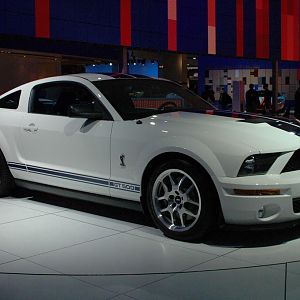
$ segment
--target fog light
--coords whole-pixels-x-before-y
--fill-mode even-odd
[[[278,189],[273,189],[255,190],[238,189],[234,189],[234,193],[237,195],[246,196],[267,196],[276,195],[280,195],[280,190]]]

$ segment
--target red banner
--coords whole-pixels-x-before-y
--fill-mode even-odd
[[[173,51],[177,51],[177,0],[168,0],[168,50]]]
[[[123,46],[131,46],[132,41],[131,40],[131,0],[120,0],[120,44]]]
[[[35,36],[39,38],[49,38],[50,36],[50,5],[49,0],[35,0]]]
[[[242,57],[244,54],[244,11],[243,0],[236,0],[236,45],[236,55],[240,57]]]
[[[270,39],[269,26],[270,28],[269,21],[270,16],[269,7],[269,0],[256,0],[256,54],[257,58],[269,58],[270,54]]]
[[[208,0],[208,54],[216,54],[216,4],[215,0]]]
[[[300,0],[282,0],[281,3],[281,56],[282,60],[300,61],[300,49],[299,45],[300,35]]]

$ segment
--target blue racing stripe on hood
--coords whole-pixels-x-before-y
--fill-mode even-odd
[[[231,112],[227,111],[207,110],[200,113],[225,117],[236,118],[241,120],[236,120],[239,122],[243,122],[255,124],[265,123],[269,124],[269,125],[288,132],[292,132],[296,135],[300,136],[300,123],[296,120],[290,120],[282,117],[274,116],[265,116],[245,113]]]

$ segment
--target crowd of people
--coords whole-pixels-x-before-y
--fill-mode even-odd
[[[230,95],[223,89],[222,90],[220,94],[219,103],[222,109],[228,109],[231,107],[232,103],[232,99]],[[209,86],[205,86],[205,91],[201,94],[202,98],[214,104],[215,104],[215,98],[213,89]]]
[[[257,113],[258,108],[262,107],[264,113],[268,112],[272,109],[271,104],[272,106],[272,91],[269,90],[268,85],[269,84],[264,84],[263,87],[263,93],[262,91],[261,95],[263,98],[263,103],[260,102],[259,97],[259,93],[254,89],[254,85],[250,83],[249,88],[249,89],[246,93],[246,108],[247,112]]]
[[[254,89],[254,84],[250,84],[245,96],[246,107],[246,111],[252,113],[256,113],[260,112],[264,114],[272,111],[272,92],[269,88],[268,84],[263,84],[263,90],[259,92]],[[231,96],[227,93],[224,87],[221,91],[220,96],[218,103],[221,109],[230,109],[232,106],[232,100]],[[294,116],[300,123],[300,86],[295,93],[294,112]],[[205,91],[201,94],[202,98],[214,104],[216,103],[215,95],[213,90],[211,86],[206,86]],[[290,107],[285,107],[281,110],[285,112],[284,116],[289,118],[290,111]],[[259,101],[261,97],[262,101]]]
[[[259,93],[254,89],[254,85],[250,83],[249,88],[249,89],[246,93],[246,111],[248,112],[255,113],[259,110],[257,109],[260,108],[262,113],[267,113],[271,111],[272,109],[272,93],[273,92],[268,89],[268,84],[263,85],[263,91],[261,95],[263,99],[263,103],[260,102],[259,97]],[[300,86],[295,93],[294,102],[294,117],[298,120],[300,121]],[[278,112],[284,112],[283,116],[285,117],[289,117],[290,115],[290,105],[286,105],[278,110],[280,111]]]

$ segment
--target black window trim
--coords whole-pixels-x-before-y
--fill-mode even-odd
[[[30,109],[31,104],[34,99],[34,92],[36,88],[51,86],[59,84],[76,84],[86,89],[93,95],[94,95],[98,102],[101,107],[105,113],[106,114],[106,118],[102,120],[105,121],[112,121],[114,120],[111,114],[108,110],[100,100],[98,96],[91,90],[85,85],[79,82],[67,80],[61,80],[57,81],[54,81],[43,83],[38,84],[32,87],[29,98],[27,110],[27,113],[32,114],[39,114],[37,113],[31,112]],[[47,114],[45,115],[52,116],[56,116],[58,115],[53,115]],[[60,116],[62,117],[71,118],[68,116]]]

